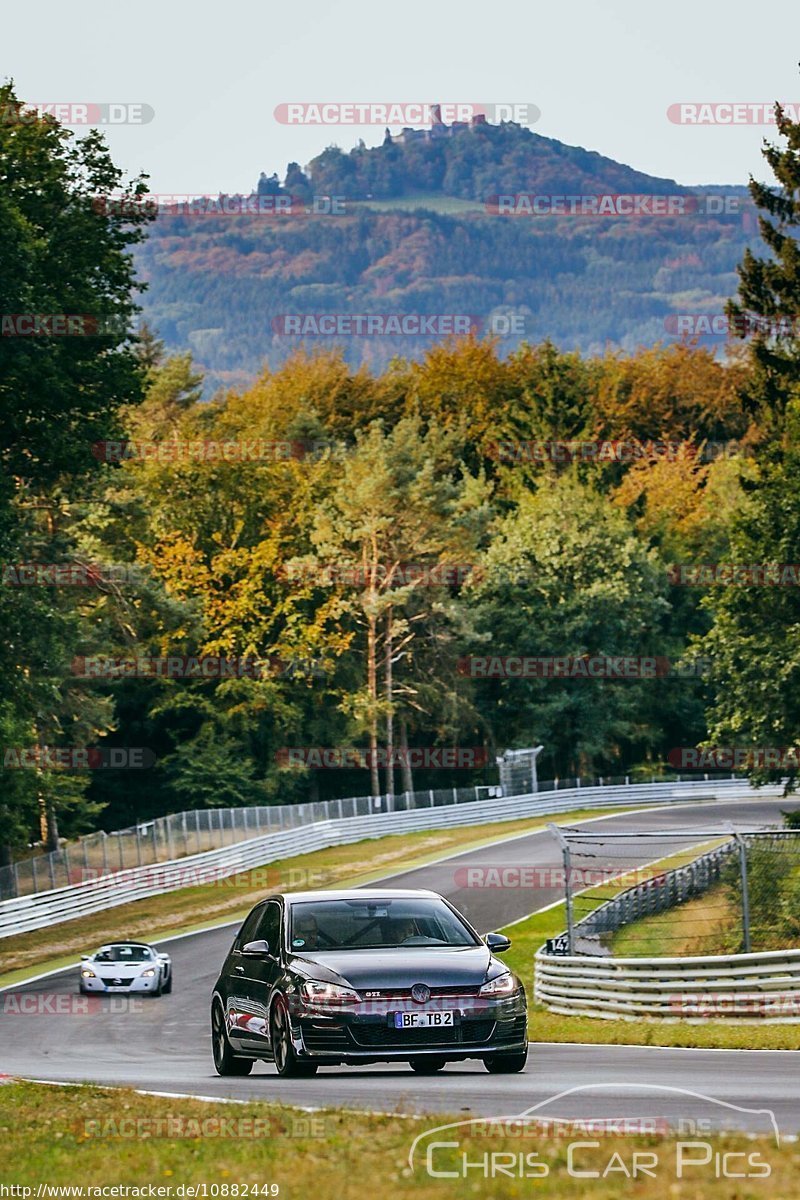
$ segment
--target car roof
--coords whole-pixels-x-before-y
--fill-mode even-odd
[[[363,888],[359,889],[333,889],[310,891],[276,893],[264,899],[281,899],[288,905],[301,902],[318,901],[347,900],[373,901],[383,899],[419,898],[432,899],[442,899],[438,892],[426,889],[391,889]]]

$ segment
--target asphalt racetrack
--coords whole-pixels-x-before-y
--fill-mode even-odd
[[[698,1119],[722,1126],[770,1131],[770,1113],[740,1110],[771,1110],[783,1135],[800,1132],[800,1080],[794,1051],[711,1051],[648,1047],[532,1043],[526,1070],[518,1075],[489,1075],[479,1061],[448,1065],[437,1077],[415,1076],[406,1064],[322,1068],[312,1079],[280,1080],[271,1064],[258,1063],[249,1077],[220,1079],[212,1067],[209,1022],[209,994],[236,928],[231,926],[160,943],[174,959],[175,989],[170,996],[143,999],[134,1012],[120,1011],[119,996],[92,998],[91,1012],[78,1014],[41,1011],[32,1015],[0,1009],[0,1073],[54,1081],[88,1081],[168,1093],[276,1101],[314,1108],[328,1104],[402,1114],[447,1113],[468,1117],[517,1115],[538,1105],[541,1118],[662,1117],[675,1124]],[[483,934],[563,898],[562,888],[539,881],[535,887],[514,886],[514,868],[560,867],[560,851],[552,835],[539,831],[466,853],[384,880],[393,886],[431,888],[447,896]],[[693,802],[587,822],[585,829],[613,835],[614,831],[676,831],[668,838],[646,837],[603,843],[605,853],[613,847],[615,865],[641,865],[699,841],[699,831],[727,831],[730,821],[743,830],[781,824],[781,810],[800,802],[752,798],[739,801]],[[78,996],[76,968],[9,990]],[[465,886],[482,876],[466,868],[505,868],[506,886]]]

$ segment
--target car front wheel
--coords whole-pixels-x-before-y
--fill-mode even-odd
[[[486,1070],[490,1073],[518,1073],[524,1069],[527,1061],[528,1049],[527,1044],[523,1050],[510,1053],[499,1053],[486,1056],[483,1060]]]
[[[215,1069],[220,1076],[245,1076],[251,1072],[253,1065],[253,1060],[235,1056],[231,1049],[225,1028],[224,1018],[221,1006],[217,1001],[212,1008],[212,1048]]]
[[[432,1075],[443,1069],[446,1064],[445,1058],[431,1057],[424,1057],[420,1056],[419,1058],[411,1059],[410,1064],[411,1069],[417,1073],[424,1075]]]
[[[270,1024],[270,1042],[277,1071],[280,1076],[285,1078],[310,1076],[317,1072],[317,1064],[304,1062],[298,1058],[292,1043],[288,1008],[282,997],[278,996],[273,1005]]]

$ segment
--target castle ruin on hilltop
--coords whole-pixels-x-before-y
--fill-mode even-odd
[[[430,129],[417,129],[405,126],[397,135],[392,135],[387,126],[385,134],[383,145],[402,145],[418,141],[427,142],[452,137],[464,131],[487,125],[487,120],[484,114],[476,114],[468,121],[455,121],[449,126],[443,122],[441,115],[441,106],[437,104],[431,107],[432,123]]]

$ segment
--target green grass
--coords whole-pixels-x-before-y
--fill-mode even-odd
[[[732,899],[724,885],[717,885],[704,894],[668,911],[643,918],[617,931],[609,942],[613,955],[621,957],[652,956],[684,956],[734,953],[740,951],[742,937],[741,918]]]
[[[547,822],[538,817],[480,825],[422,831],[367,840],[289,858],[206,884],[186,888],[111,908],[102,912],[0,940],[0,986],[22,982],[26,977],[73,964],[80,953],[113,938],[128,937],[153,941],[243,918],[254,904],[265,895],[275,891],[356,886],[429,863],[449,854],[491,844],[506,838],[544,828]],[[594,816],[632,810],[586,809],[553,818],[568,824]]]
[[[515,1200],[522,1197],[610,1200],[629,1195],[641,1200],[677,1200],[786,1197],[796,1194],[796,1155],[793,1145],[776,1146],[773,1138],[733,1134],[702,1137],[715,1151],[742,1152],[770,1165],[769,1178],[719,1179],[713,1165],[690,1169],[684,1179],[676,1179],[677,1139],[671,1135],[616,1136],[591,1133],[592,1144],[577,1150],[576,1169],[603,1172],[615,1154],[617,1167],[604,1179],[577,1178],[567,1171],[567,1143],[588,1140],[580,1128],[567,1138],[526,1126],[526,1138],[478,1127],[447,1130],[447,1140],[459,1143],[454,1150],[438,1150],[433,1169],[455,1172],[456,1178],[434,1178],[425,1171],[424,1151],[416,1157],[413,1172],[407,1165],[413,1138],[452,1121],[464,1121],[465,1114],[414,1117],[356,1114],[335,1107],[312,1113],[259,1102],[236,1105],[89,1087],[55,1087],[19,1082],[1,1088],[0,1132],[3,1139],[2,1184],[31,1187],[34,1198],[37,1184],[77,1187],[127,1185],[171,1188],[175,1198],[181,1185],[215,1185],[217,1197],[243,1196],[242,1185],[277,1185],[279,1200],[312,1196],[319,1200],[360,1200],[371,1192],[398,1200]],[[488,1179],[473,1169],[465,1180],[459,1173],[465,1151],[471,1163],[487,1154],[536,1155],[548,1168],[547,1178],[520,1178],[514,1171]],[[620,1177],[619,1161],[630,1164],[635,1149],[656,1155],[654,1177],[640,1175],[634,1183]],[[732,1159],[740,1171],[746,1158]]]

